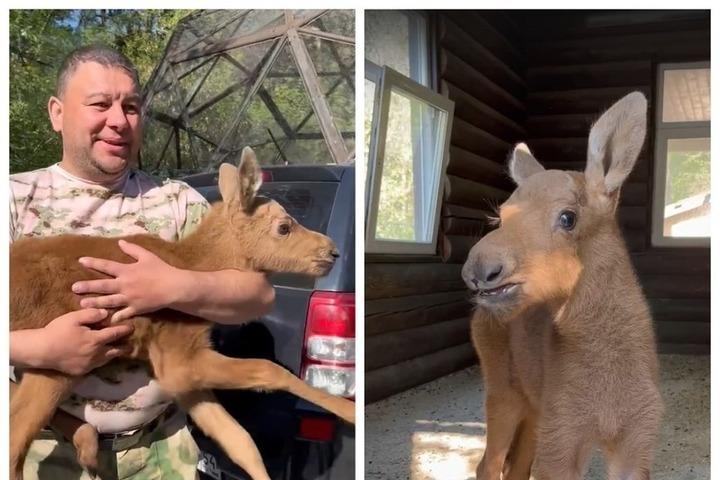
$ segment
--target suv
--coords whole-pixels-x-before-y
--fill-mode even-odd
[[[354,210],[355,174],[354,166],[325,166],[291,166],[263,167],[263,183],[259,194],[275,199],[300,223],[310,229],[326,234],[334,240],[341,255],[328,276],[315,279],[299,275],[277,274],[269,277],[276,289],[275,309],[268,315],[240,326],[216,325],[211,336],[216,350],[225,355],[238,358],[266,358],[278,363],[313,385],[347,397],[355,396],[355,245]],[[326,480],[354,478],[354,429],[322,409],[285,392],[266,393],[235,390],[215,391],[221,404],[250,434],[258,446],[269,474],[273,480]],[[192,432],[201,452],[198,468],[201,479],[236,480],[249,478],[245,472],[233,463],[213,441],[195,427]],[[183,179],[212,202],[219,200],[216,174],[198,174]],[[333,347],[329,351],[341,357],[328,357],[328,349],[318,347],[322,342]]]

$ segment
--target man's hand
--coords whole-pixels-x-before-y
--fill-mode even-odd
[[[83,298],[80,303],[83,308],[121,308],[112,317],[110,321],[114,322],[170,306],[174,302],[177,291],[173,286],[185,271],[171,266],[151,252],[137,245],[120,240],[119,245],[122,251],[137,261],[129,264],[96,258],[84,257],[78,260],[85,267],[115,278],[83,281],[76,282],[71,289],[76,293],[97,293],[103,296]]]
[[[122,251],[138,261],[128,264],[102,259],[86,257],[80,259],[81,265],[114,278],[75,282],[72,289],[76,293],[95,293],[101,296],[83,298],[80,305],[85,308],[120,308],[112,317],[113,322],[165,308],[169,308],[223,324],[239,324],[268,313],[272,308],[274,300],[274,290],[262,273],[237,271],[231,269],[214,272],[201,272],[181,269],[171,266],[151,252],[137,245],[120,240],[119,245]]]
[[[67,313],[55,319],[43,328],[31,330],[22,330],[11,332],[10,353],[11,363],[17,366],[52,369],[72,375],[82,375],[129,351],[129,346],[114,346],[110,344],[127,336],[133,331],[132,325],[125,324],[96,329],[91,327],[107,318],[107,311],[95,309],[85,309]]]

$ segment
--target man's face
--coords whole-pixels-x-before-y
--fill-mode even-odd
[[[132,164],[136,161],[141,139],[140,96],[130,74],[122,68],[104,66],[93,61],[80,64],[68,80],[61,99],[53,97],[48,105],[54,129],[63,135],[63,163],[72,168],[75,173],[89,180],[102,182],[118,178]]]

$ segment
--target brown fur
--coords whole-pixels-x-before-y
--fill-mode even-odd
[[[477,469],[477,479],[483,480],[517,480],[528,480],[532,467],[536,480],[581,480],[593,447],[603,448],[611,480],[649,480],[652,453],[663,408],[658,386],[658,370],[652,321],[615,218],[620,186],[631,170],[645,138],[646,102],[642,94],[633,93],[616,103],[591,129],[586,172],[545,171],[523,144],[516,147],[509,169],[519,187],[500,209],[501,226],[473,246],[463,270],[464,280],[476,293],[477,308],[472,321],[472,338],[481,362],[486,391],[487,449]],[[577,221],[571,230],[562,227],[558,217],[565,211],[575,212]],[[491,295],[496,287],[518,284],[505,295]]]
[[[216,440],[234,460],[256,480],[269,478],[256,447],[247,433],[215,400],[209,389],[228,389],[285,390],[325,408],[354,424],[354,403],[311,387],[278,365],[266,360],[227,358],[212,350],[209,339],[210,323],[197,317],[166,309],[132,318],[134,332],[127,340],[134,350],[129,358],[148,360],[162,389],[173,395],[203,431]],[[150,250],[172,266],[199,271],[228,269],[302,273],[317,276],[327,274],[337,254],[335,245],[328,237],[303,228],[274,201],[254,196],[260,184],[260,172],[252,150],[245,149],[238,169],[225,163],[220,171],[220,189],[225,203],[215,204],[195,233],[174,244],[150,235],[135,235],[122,238]],[[102,278],[101,274],[86,269],[78,263],[79,256],[91,256],[122,262],[133,261],[116,246],[119,239],[66,235],[39,239],[24,239],[12,244],[10,254],[10,329],[42,328],[53,319],[79,308],[81,296],[72,293],[71,286],[75,281]],[[30,444],[42,427],[48,424],[59,404],[78,379],[58,372],[29,369],[10,400],[10,478],[21,478],[24,459]],[[92,467],[88,457],[94,455],[93,438],[86,428],[76,429],[70,429],[81,462]],[[283,235],[279,225],[290,225],[290,234]]]

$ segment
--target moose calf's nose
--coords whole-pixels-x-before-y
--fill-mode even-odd
[[[333,249],[330,253],[332,256],[333,257],[337,259],[340,255],[339,251],[337,249]]]
[[[494,264],[496,265],[491,265],[484,270],[485,276],[484,281],[489,283],[494,281],[498,279],[503,270],[503,264]]]

